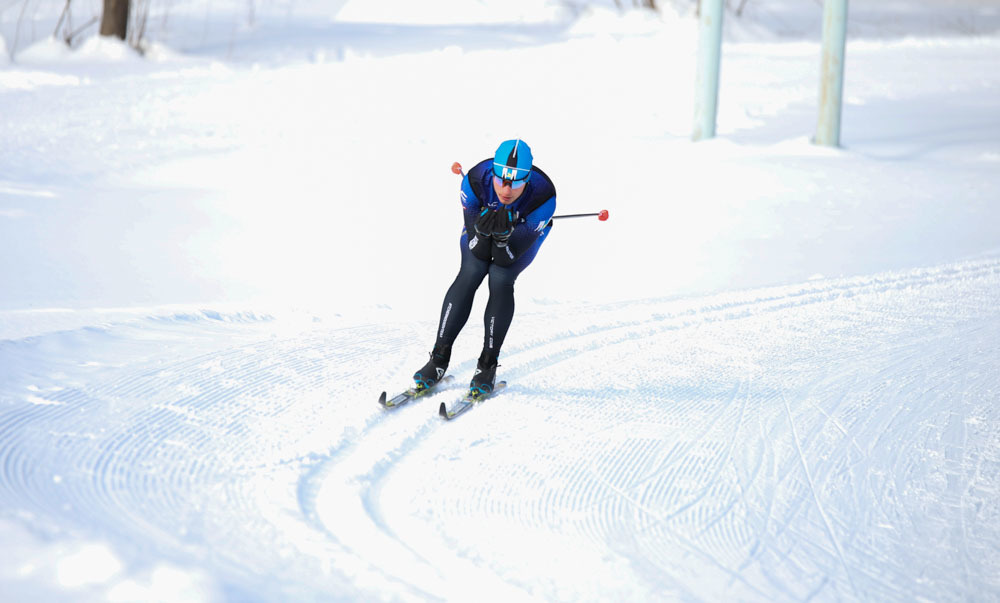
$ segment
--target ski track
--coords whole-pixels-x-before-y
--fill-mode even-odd
[[[160,559],[210,572],[227,597],[245,599],[464,599],[486,591],[514,600],[541,599],[951,600],[984,598],[1000,592],[997,394],[1000,390],[995,343],[1000,337],[1000,259],[987,259],[926,269],[687,299],[531,308],[517,316],[501,364],[510,388],[451,424],[439,419],[436,405],[458,395],[472,369],[480,328],[474,316],[456,350],[468,355],[451,366],[459,384],[393,412],[374,404],[381,387],[404,386],[410,365],[421,362],[410,323],[367,325],[284,334],[256,320],[163,319],[0,342],[0,361],[13,368],[0,382],[0,503],[6,516],[53,536],[105,539],[136,565]],[[68,357],[82,349],[95,349],[95,358]]]

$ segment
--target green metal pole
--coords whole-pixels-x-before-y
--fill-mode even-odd
[[[723,6],[723,0],[700,0],[699,35],[695,96],[695,109],[694,126],[692,138],[696,141],[714,137],[716,128],[721,50]]]
[[[823,19],[823,40],[818,123],[814,142],[819,145],[837,147],[840,143],[840,138],[846,37],[847,11],[848,0],[825,0]]]

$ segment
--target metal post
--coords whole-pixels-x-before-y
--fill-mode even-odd
[[[714,137],[716,127],[722,32],[723,0],[700,0],[699,35],[695,97],[695,109],[694,128],[692,138],[696,141]]]
[[[823,40],[818,123],[814,143],[821,145],[836,147],[840,145],[840,131],[841,121],[848,0],[825,0],[823,19]]]

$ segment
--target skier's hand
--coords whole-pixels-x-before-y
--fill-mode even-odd
[[[490,239],[473,233],[468,233],[469,237],[468,246],[473,256],[481,260],[488,262],[492,260],[492,253]]]
[[[484,207],[481,212],[474,225],[476,233],[482,238],[487,238],[491,236],[496,216],[495,211]]]
[[[516,222],[517,216],[515,212],[508,208],[498,208],[495,212],[495,218],[492,224],[492,231],[491,235],[495,243],[501,247],[505,247],[513,231]]]

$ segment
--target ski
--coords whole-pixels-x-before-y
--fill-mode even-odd
[[[430,387],[424,388],[420,388],[414,387],[392,397],[387,399],[387,394],[384,390],[379,398],[379,404],[386,408],[395,408],[404,405],[413,400],[430,394],[437,390],[441,385],[449,383],[454,380],[454,376],[447,375]]]
[[[494,396],[507,387],[506,381],[501,381],[495,385],[492,392],[485,394],[477,390],[471,390],[462,398],[453,403],[450,407],[443,401],[439,408],[439,412],[440,416],[448,420],[453,419],[470,409],[474,406]]]

